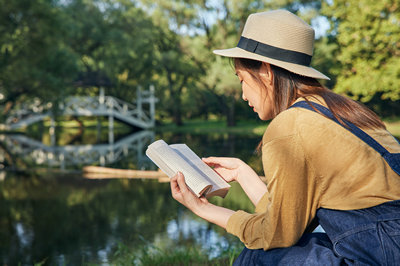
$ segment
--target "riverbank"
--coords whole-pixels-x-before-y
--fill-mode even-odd
[[[215,119],[207,120],[193,119],[184,121],[183,126],[178,126],[171,122],[167,121],[164,122],[160,125],[156,126],[155,130],[161,132],[167,132],[169,131],[183,133],[196,133],[200,134],[209,133],[222,133],[245,134],[252,134],[261,136],[267,127],[270,122],[266,122],[257,120],[248,121],[250,120],[241,120],[237,121],[236,125],[231,127],[227,127],[226,121],[222,120]]]
[[[246,134],[252,134],[262,136],[270,122],[266,122],[257,120],[249,121],[241,120],[237,121],[237,125],[229,128],[224,120],[200,120],[194,119],[194,120],[186,120],[182,126],[177,126],[171,122],[165,122],[164,124],[160,125],[155,128],[156,131],[165,132],[170,131],[180,133],[223,133]],[[400,117],[398,118],[383,119],[388,131],[393,135],[399,139],[400,139]]]
[[[170,120],[166,120],[158,123],[154,130],[160,132],[192,133],[196,134],[213,133],[252,134],[262,136],[270,121],[265,122],[257,119],[247,120],[238,120],[235,126],[228,127],[225,120],[213,118],[208,120],[198,119],[185,120],[181,126],[177,126]],[[83,126],[85,128],[98,128],[99,123],[103,129],[108,127],[108,120],[104,118],[97,120],[89,118],[82,118],[79,124],[76,120],[69,119],[67,120],[57,121],[57,126],[63,128],[79,128]],[[387,118],[383,120],[389,132],[398,138],[400,138],[400,117],[394,118]],[[114,129],[121,132],[129,132],[130,127],[120,122],[115,121]],[[48,128],[50,125],[50,121],[43,121],[43,127]],[[3,126],[2,128],[0,124],[0,131],[5,131]],[[17,132],[24,132],[24,130],[17,130]]]
[[[219,256],[210,258],[211,250],[203,250],[195,247],[175,248],[160,248],[153,245],[145,245],[139,248],[135,247],[130,247],[120,243],[114,253],[114,258],[109,262],[113,265],[163,265],[167,266],[180,265],[194,265],[213,266],[232,265],[234,260],[240,253],[243,247],[242,245],[235,245],[227,247],[224,247]]]

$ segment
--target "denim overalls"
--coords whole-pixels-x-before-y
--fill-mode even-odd
[[[400,265],[400,200],[389,202],[369,208],[357,210],[343,211],[320,208],[317,212],[317,218],[326,233],[312,233],[304,234],[297,244],[291,247],[273,249],[266,251],[260,249],[256,250],[252,250],[245,248],[233,264],[236,265],[352,265]]]
[[[316,218],[326,233],[305,233],[295,246],[285,248],[278,248],[265,251],[261,249],[256,250],[244,249],[235,261],[233,265],[389,265],[400,265],[400,200],[386,202],[376,206],[364,209],[344,211],[321,208],[317,210]],[[400,154],[391,154],[363,131],[352,124],[347,123],[350,131],[376,150],[381,154],[396,173],[400,174]],[[316,104],[310,103],[325,115],[338,122],[326,107]],[[291,107],[300,107],[315,111],[305,101],[297,103]]]

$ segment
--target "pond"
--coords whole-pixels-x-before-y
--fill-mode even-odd
[[[254,153],[255,148],[260,140],[260,136],[253,135],[211,134],[179,134],[142,131],[130,133],[117,134],[109,144],[106,137],[95,137],[96,133],[90,133],[79,140],[67,141],[74,138],[65,133],[57,135],[56,145],[49,145],[51,136],[0,135],[0,161],[2,168],[13,171],[0,171],[0,265],[31,265],[38,263],[49,265],[68,265],[97,264],[106,265],[115,263],[122,252],[139,254],[150,247],[163,250],[168,248],[191,247],[204,250],[210,258],[217,256],[232,246],[238,245],[238,240],[221,229],[193,215],[171,197],[168,183],[145,179],[87,179],[79,170],[86,165],[101,165],[112,167],[130,169],[157,169],[144,155],[144,148],[155,139],[163,139],[169,143],[186,143],[201,156],[236,156],[250,163],[257,171],[261,171],[260,156]],[[239,186],[234,185],[225,199],[212,199],[215,203],[234,209],[252,210],[252,205]]]

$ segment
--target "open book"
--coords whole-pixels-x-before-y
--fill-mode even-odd
[[[203,195],[207,198],[215,196],[225,197],[230,187],[230,185],[224,180],[211,168],[206,164],[185,144],[176,144],[168,145],[164,140],[157,140],[147,147],[146,154],[157,166],[171,178],[179,171],[182,172],[185,177],[185,181],[188,187],[199,197]]]

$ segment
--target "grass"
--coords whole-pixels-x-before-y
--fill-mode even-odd
[[[167,266],[178,265],[176,266],[185,265],[196,266],[205,265],[203,266],[211,265],[215,266],[224,265],[232,265],[234,260],[239,254],[241,251],[242,247],[231,247],[227,248],[221,253],[219,257],[210,259],[206,250],[198,249],[194,247],[184,247],[162,248],[157,247],[151,244],[146,245],[133,249],[121,243],[119,243],[113,256],[114,258],[109,262],[113,265],[158,265]]]
[[[225,120],[216,118],[209,119],[211,120],[193,119],[184,121],[183,126],[177,126],[170,120],[165,120],[161,122],[161,125],[156,126],[155,130],[161,132],[192,133],[196,134],[209,133],[223,133],[246,134],[253,134],[261,136],[267,128],[269,122],[264,122],[256,119],[236,121],[236,125],[232,127],[228,127]],[[398,118],[383,119],[388,131],[392,133],[395,137],[400,137],[400,117]],[[78,128],[79,124],[74,120],[66,118],[67,119],[61,119],[57,122],[57,126],[64,128]],[[80,119],[83,123],[85,127],[94,128],[97,126],[98,120],[95,118],[88,118],[84,117]],[[125,130],[129,130],[129,126],[117,121],[114,121],[114,128],[125,131]],[[106,128],[108,127],[108,119],[104,118],[100,118],[101,127]],[[46,120],[43,123],[44,127],[49,127],[51,122]]]
[[[183,133],[226,133],[249,134],[262,135],[265,131],[268,125],[268,122],[256,121],[258,120],[247,121],[243,120],[237,121],[237,125],[233,127],[228,127],[225,120],[219,120],[215,119],[206,121],[202,120],[195,119],[193,120],[184,121],[183,125],[179,127],[171,122],[166,123],[157,127],[156,130],[162,132],[169,131]],[[393,135],[399,138],[400,136],[400,118],[396,119],[384,119],[384,122],[389,132]]]
[[[227,126],[226,121],[214,119],[205,121],[205,120],[194,119],[185,121],[183,125],[179,127],[172,123],[173,122],[168,122],[156,127],[156,130],[162,132],[171,132],[184,133],[188,132],[193,133],[224,133],[247,134],[251,134],[262,135],[267,127],[268,123],[256,120],[248,121],[241,120],[237,122],[236,126],[230,127]]]
[[[93,128],[97,127],[98,123],[100,123],[101,127],[108,127],[108,118],[106,117],[79,117],[79,121],[81,121],[86,128]],[[77,128],[80,126],[77,120],[75,120],[69,117],[62,117],[58,118],[56,123],[58,127],[69,128]],[[126,127],[130,127],[125,124],[116,120],[114,120],[114,128]],[[50,127],[51,123],[50,119],[47,119],[43,121],[44,128],[45,127]]]

